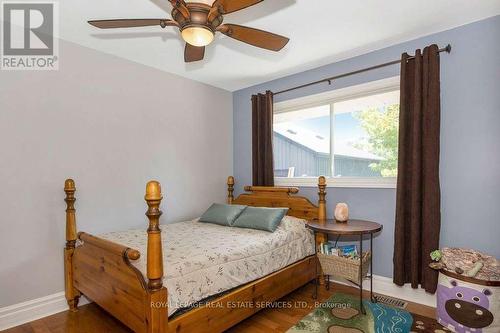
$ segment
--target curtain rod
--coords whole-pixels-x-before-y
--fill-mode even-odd
[[[330,85],[333,80],[353,75],[380,68],[396,64],[401,63],[401,59],[388,62],[384,63],[373,66],[342,74],[320,80],[298,86],[290,88],[273,93],[273,95],[276,95],[295,90],[307,87],[321,83],[326,82]],[[451,46],[449,43],[447,46],[438,50],[438,53],[444,52],[451,53]],[[406,59],[414,59],[414,56],[411,56]]]

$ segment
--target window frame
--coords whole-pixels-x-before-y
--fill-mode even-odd
[[[331,115],[334,110],[333,104],[352,99],[387,92],[398,90],[400,89],[400,76],[396,76],[388,78],[351,86],[309,96],[274,103],[274,114],[296,111],[302,109],[315,107],[323,105],[330,105],[330,117],[331,121],[330,138],[330,146],[332,152],[334,143],[331,138],[334,134],[334,124]],[[352,188],[396,188],[397,177],[326,177],[327,181],[327,187]],[[317,187],[317,177],[296,177],[292,178],[282,177],[274,177],[275,186],[284,186]]]

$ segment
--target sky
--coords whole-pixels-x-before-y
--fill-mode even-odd
[[[340,143],[345,146],[351,146],[356,143],[366,142],[368,136],[361,126],[360,123],[353,115],[355,110],[364,110],[374,108],[378,108],[381,112],[387,106],[395,104],[399,102],[399,90],[396,90],[360,97],[334,103],[335,116],[334,123],[334,143]],[[288,121],[293,123],[297,126],[301,127],[318,134],[328,139],[330,135],[330,120],[328,114],[331,107],[327,104],[306,109],[293,111],[288,118],[281,115],[281,121]],[[295,112],[297,117],[293,119]]]
[[[335,115],[335,125],[334,138],[335,142],[355,143],[361,140],[362,138],[367,137],[366,132],[362,129],[358,120],[353,117],[352,113],[341,113]],[[330,131],[329,116],[324,116],[322,117],[312,118],[294,122],[297,124],[309,130],[313,131],[328,139]]]

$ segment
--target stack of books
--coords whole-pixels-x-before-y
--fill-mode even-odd
[[[336,246],[334,241],[329,241],[325,243],[321,243],[318,250],[321,254],[338,256],[347,257],[355,259],[359,258],[358,250],[356,245],[352,245]]]

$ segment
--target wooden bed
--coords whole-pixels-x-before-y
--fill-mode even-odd
[[[193,309],[170,319],[167,314],[167,290],[163,285],[163,263],[159,219],[162,214],[160,207],[162,196],[160,185],[157,181],[151,181],[147,184],[145,197],[148,207],[146,214],[149,220],[147,243],[147,279],[131,264],[131,260],[137,260],[141,255],[138,251],[83,232],[77,233],[74,203],[76,187],[73,179],[66,179],[64,189],[66,196],[66,245],[64,250],[65,268],[65,295],[71,311],[77,311],[79,296],[84,295],[99,305],[135,332],[161,333],[180,332],[221,332],[259,311],[262,306],[234,306],[238,304],[260,304],[276,300],[314,279],[316,274],[316,256],[307,257],[267,276],[241,286],[212,300],[207,304]],[[306,219],[324,219],[326,215],[325,199],[326,193],[325,177],[319,177],[318,186],[319,194],[318,207],[305,198],[297,195],[299,188],[287,187],[245,187],[246,192],[235,199],[233,195],[234,187],[234,177],[228,177],[228,203],[267,207],[290,207],[288,215]],[[325,235],[318,235],[315,242],[323,242]]]

